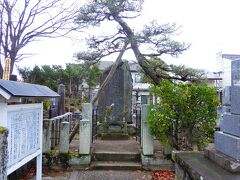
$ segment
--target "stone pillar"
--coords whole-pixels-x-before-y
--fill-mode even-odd
[[[69,137],[70,123],[68,122],[61,122],[60,127],[60,136],[59,151],[61,153],[68,153],[69,149]]]
[[[61,115],[65,113],[65,85],[61,84],[60,84],[58,88],[58,93],[60,96],[58,99],[58,108],[57,106],[58,110],[58,115]]]
[[[8,150],[8,145],[7,141],[8,131],[4,128],[0,127],[0,179],[3,180],[7,180],[7,169],[8,157],[8,153],[7,148]]]
[[[80,143],[79,148],[79,154],[83,155],[87,155],[90,154],[91,138],[91,134],[90,121],[86,119],[84,119],[80,121],[79,135],[80,135],[79,139]]]
[[[56,129],[56,119],[54,119],[53,121],[52,119],[52,123],[51,136],[51,147],[55,147],[56,143],[56,131],[55,133]]]
[[[82,119],[88,119],[90,122],[90,140],[92,137],[92,104],[90,103],[83,103],[82,106]]]
[[[147,122],[147,118],[149,105],[142,105],[141,118],[141,134],[142,138],[141,142],[142,142],[143,155],[153,155],[154,153],[153,137],[152,136],[150,132],[150,130],[148,126],[146,120]]]
[[[42,145],[43,151],[42,149],[43,153],[47,153],[51,151],[51,146],[52,134],[51,130],[52,132],[52,125],[53,123],[52,122],[54,121],[50,120],[43,120],[43,147]]]

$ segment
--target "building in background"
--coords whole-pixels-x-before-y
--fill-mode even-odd
[[[221,74],[223,80],[222,81],[222,87],[224,88],[226,86],[231,86],[231,61],[238,60],[240,60],[240,54],[224,54],[220,52],[221,53],[217,53],[217,58],[216,56],[218,68],[218,72],[222,74],[222,76]]]
[[[222,105],[223,86],[223,78],[222,74],[223,75],[222,71],[217,71],[219,72],[209,72],[205,73],[207,74],[207,85],[210,87],[214,87],[216,91],[216,96],[219,100]]]
[[[145,104],[149,104],[150,100],[150,95],[149,90],[150,84],[145,82],[144,83],[142,72],[141,74],[140,66],[135,62],[131,63],[130,64],[130,69],[133,81],[133,85],[132,100],[132,105],[134,106],[138,103]]]

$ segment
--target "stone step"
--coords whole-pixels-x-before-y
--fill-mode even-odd
[[[142,168],[142,164],[138,162],[127,162],[123,161],[125,162],[119,161],[95,161],[91,163],[90,168],[94,170],[141,170]]]
[[[106,152],[101,152],[97,153],[93,153],[92,158],[93,160],[98,161],[119,161],[136,162],[141,162],[141,157],[139,153],[119,153],[115,152],[117,153],[110,152],[112,153]]]
[[[129,135],[124,133],[102,133],[101,135],[101,139],[104,140],[128,140],[129,139]]]

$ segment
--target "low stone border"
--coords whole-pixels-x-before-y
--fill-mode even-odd
[[[173,170],[174,165],[172,161],[163,157],[164,156],[160,157],[157,157],[153,155],[152,156],[148,156],[141,154],[141,160],[143,168],[143,169],[148,170],[157,170],[161,169],[168,170]]]
[[[205,157],[209,159],[217,164],[221,167],[232,173],[240,173],[240,161],[238,161],[220,152],[216,150],[214,144],[212,144],[205,148],[204,153]]]
[[[76,168],[85,168],[90,166],[91,160],[91,155],[81,155],[73,153],[59,153],[56,151],[53,150],[49,153],[47,153],[43,154],[43,165],[49,169],[53,169],[57,167],[58,168],[62,168],[67,169],[65,168],[71,169],[73,166],[74,170]]]
[[[208,159],[204,157],[204,152],[181,152],[175,154],[175,179],[178,180],[191,180],[189,179],[198,180],[233,180],[240,179],[240,174],[232,173],[229,172],[225,170],[213,162]]]

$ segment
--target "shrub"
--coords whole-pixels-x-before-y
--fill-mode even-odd
[[[205,85],[197,85],[193,83],[185,84],[181,83],[175,84],[169,81],[165,80],[161,82],[161,85],[151,87],[150,90],[155,96],[160,97],[160,102],[158,102],[153,105],[151,105],[149,113],[148,124],[150,128],[153,135],[158,138],[161,142],[165,144],[170,144],[174,148],[178,150],[192,150],[195,145],[200,149],[208,144],[212,139],[215,128],[217,118],[217,114],[216,109],[217,109],[218,101],[215,96],[215,92],[214,88],[208,87]]]

